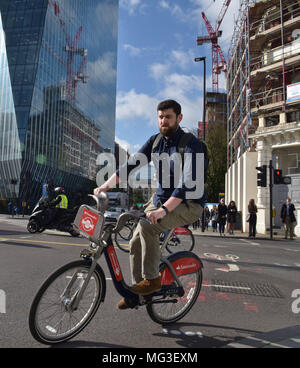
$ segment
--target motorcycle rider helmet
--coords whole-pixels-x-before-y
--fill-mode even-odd
[[[56,187],[55,189],[55,193],[57,196],[64,193],[65,192],[63,187]]]

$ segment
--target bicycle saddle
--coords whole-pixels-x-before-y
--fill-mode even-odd
[[[117,221],[116,225],[113,230],[113,232],[119,232],[124,226],[128,221],[133,220],[138,221],[140,218],[145,217],[145,213],[143,211],[133,210],[131,211],[127,211],[120,215]]]

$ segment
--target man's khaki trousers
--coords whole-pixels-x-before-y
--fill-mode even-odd
[[[187,201],[187,203],[182,203],[171,212],[160,220],[159,224],[153,224],[142,218],[137,226],[137,227],[130,242],[130,261],[132,281],[133,284],[138,283],[144,279],[150,280],[159,277],[159,268],[161,253],[159,238],[159,234],[164,231],[176,227],[191,224],[199,219],[202,215],[203,209],[201,205],[191,201]],[[145,210],[145,213],[159,208],[154,205],[152,201]]]

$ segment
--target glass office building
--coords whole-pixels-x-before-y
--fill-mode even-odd
[[[18,198],[24,201],[31,199],[35,200],[41,195],[42,183],[52,179],[55,186],[65,186],[67,194],[88,189],[96,176],[96,157],[104,150],[114,151],[116,86],[117,46],[118,0],[0,0],[0,195],[2,199]]]

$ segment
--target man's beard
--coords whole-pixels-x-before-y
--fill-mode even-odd
[[[172,136],[177,130],[179,125],[179,123],[176,123],[175,126],[169,127],[166,129],[165,128],[167,127],[160,127],[160,132],[163,136],[168,137]]]

